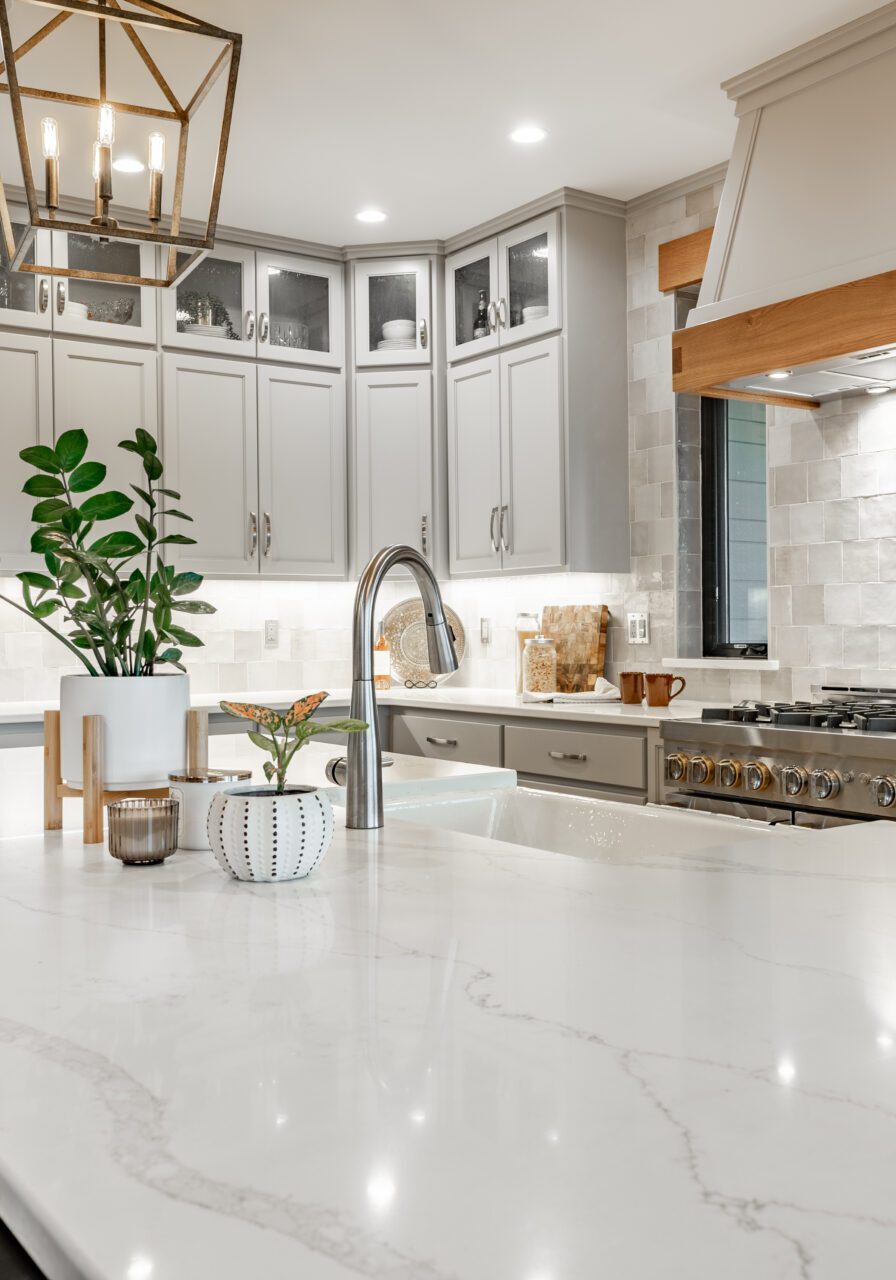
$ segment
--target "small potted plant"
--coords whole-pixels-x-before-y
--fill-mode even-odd
[[[208,831],[210,846],[219,865],[239,880],[278,881],[305,877],[320,862],[331,844],[334,826],[332,807],[326,794],[311,786],[287,786],[287,771],[294,756],[309,739],[321,733],[364,731],[368,724],[352,719],[312,722],[313,715],[329,695],[320,691],[296,701],[284,714],[263,706],[222,701],[219,706],[229,715],[257,723],[258,729],[248,731],[249,740],[272,757],[262,766],[269,785],[237,788],[214,795],[209,812]]]
[[[62,432],[54,446],[38,445],[22,450],[19,457],[36,471],[26,482],[22,491],[36,500],[31,550],[43,559],[44,570],[19,572],[23,602],[0,595],[1,600],[27,615],[58,640],[83,668],[83,674],[62,675],[60,686],[62,774],[69,786],[82,787],[82,720],[85,715],[102,715],[105,723],[104,784],[111,789],[165,786],[169,771],[184,761],[185,716],[189,706],[189,681],[182,660],[184,648],[201,646],[203,641],[176,621],[178,615],[214,614],[214,607],[191,597],[203,581],[199,573],[181,572],[164,562],[167,547],[194,544],[194,539],[173,529],[174,522],[192,519],[176,507],[181,495],[162,485],[164,469],[154,436],[139,428],[132,439],[123,440],[118,447],[140,459],[142,484],[129,485],[143,509],[134,515],[135,528],[125,528],[122,519],[134,509],[135,499],[122,491],[102,488],[108,471],[104,463],[87,459],[88,437],[82,429]],[[98,527],[115,520],[111,530],[98,537]]]

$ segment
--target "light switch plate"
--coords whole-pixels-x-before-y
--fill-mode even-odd
[[[645,613],[628,613],[627,618],[627,633],[628,643],[632,645],[648,644],[650,639],[649,628],[649,615]]]
[[[487,618],[480,618],[480,640],[483,645],[487,645],[491,643],[492,634],[491,619]]]
[[[277,647],[279,640],[279,622],[277,619],[265,620],[264,627],[264,646],[270,648]]]

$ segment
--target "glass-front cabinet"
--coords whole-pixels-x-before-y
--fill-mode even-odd
[[[259,254],[257,260],[258,355],[282,362],[340,368],[344,359],[343,270],[341,263],[330,263],[287,255]]]
[[[257,324],[256,289],[256,256],[254,250],[227,245],[219,245],[208,254],[178,283],[162,291],[162,342],[167,346],[216,354],[255,356]],[[179,256],[182,262],[187,255]]]
[[[498,243],[496,239],[467,248],[448,257],[446,264],[447,278],[446,301],[447,308],[446,325],[448,359],[453,360],[484,353],[498,346]]]
[[[429,364],[431,360],[430,269],[429,258],[405,260],[393,259],[355,262],[354,268],[355,340],[355,361],[360,366]]]
[[[156,287],[128,283],[114,278],[120,276],[152,278],[156,276],[156,246],[136,242],[111,240],[103,241],[86,234],[53,232],[53,267],[100,274],[108,279],[81,278],[77,276],[55,276],[53,283],[53,327],[56,332],[77,336],[101,337],[105,339],[152,343],[156,340]]]
[[[50,275],[41,276],[25,271],[11,271],[4,240],[0,235],[0,324],[49,332],[52,326],[52,314],[50,306]],[[51,237],[48,231],[37,231],[25,257],[25,263],[49,265],[51,258]],[[17,220],[13,214],[13,232],[16,242],[20,242],[28,224]]]
[[[550,333],[561,327],[560,270],[559,252],[560,224],[559,212],[552,212],[496,237],[460,251],[447,259],[446,318],[448,337],[448,360],[454,361]]]

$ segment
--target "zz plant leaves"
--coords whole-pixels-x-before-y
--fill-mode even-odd
[[[181,500],[179,494],[158,484],[165,470],[153,435],[139,428],[133,438],[121,441],[119,448],[140,457],[146,487],[131,484],[145,511],[133,514],[135,529],[117,528],[98,537],[93,532],[97,522],[119,520],[133,511],[134,499],[114,488],[93,493],[106,481],[107,465],[86,459],[89,442],[84,430],[70,430],[59,436],[54,447],[38,445],[21,450],[20,459],[35,470],[22,487],[25,494],[38,500],[31,515],[37,527],[31,537],[31,549],[43,556],[46,572],[20,572],[23,604],[0,594],[0,599],[31,617],[64,645],[92,676],[150,676],[163,664],[183,670],[183,649],[202,646],[201,638],[171,622],[173,611],[203,615],[216,612],[211,605],[196,599],[185,600],[201,587],[201,574],[177,572],[163,560],[166,544],[191,545],[196,541],[183,534],[163,534],[162,517],[190,520],[182,511],[160,511],[161,499]]]

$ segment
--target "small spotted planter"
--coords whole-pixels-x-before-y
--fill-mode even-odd
[[[312,787],[290,787],[280,796],[273,787],[251,787],[219,792],[213,797],[208,816],[208,836],[211,849],[219,865],[238,880],[268,882],[286,881],[306,876],[319,864],[330,846],[334,829],[333,811],[328,796]]]

